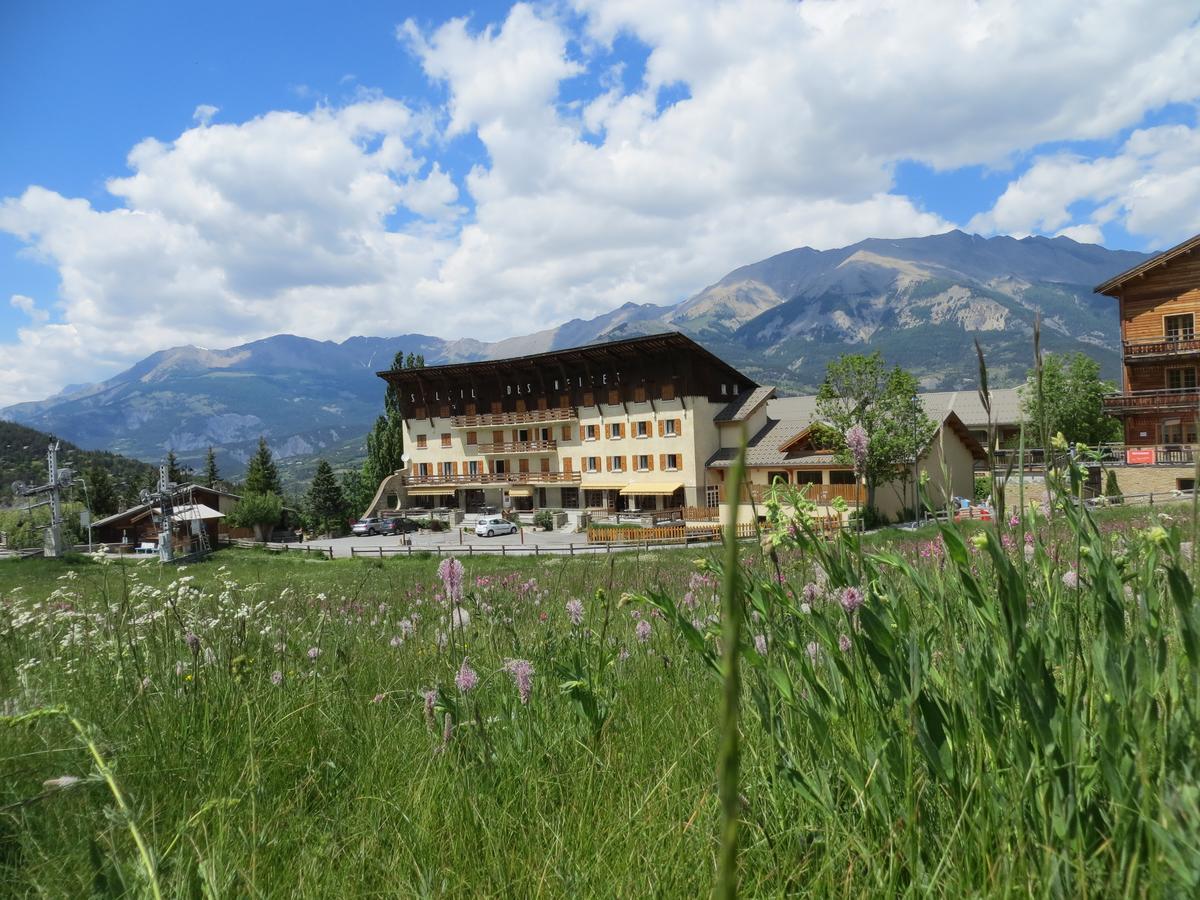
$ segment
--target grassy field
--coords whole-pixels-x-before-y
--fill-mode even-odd
[[[716,777],[722,673],[718,591],[724,577],[720,548],[593,557],[466,560],[461,579],[432,560],[304,560],[230,549],[187,569],[81,560],[0,562],[0,727],[0,883],[11,896],[698,896],[712,891],[721,818]],[[766,546],[743,545],[737,596],[743,618],[739,794],[741,892],[747,896],[1186,895],[1200,887],[1198,618],[1181,541],[1190,537],[1190,509],[1105,511],[1096,522],[1064,509],[1052,526],[1035,514],[995,531],[883,532],[863,542],[826,545],[781,522]]]

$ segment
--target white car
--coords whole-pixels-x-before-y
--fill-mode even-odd
[[[497,535],[517,533],[518,526],[500,516],[486,516],[478,519],[475,528],[475,535],[490,537]]]

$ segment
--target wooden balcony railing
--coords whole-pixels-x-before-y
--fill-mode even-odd
[[[1134,341],[1123,342],[1124,356],[1131,360],[1200,354],[1200,341],[1193,332],[1181,332],[1176,334]]]
[[[1195,449],[1192,445],[1183,442],[1174,444],[1144,445],[1128,445],[1121,443],[1110,443],[1091,447],[1080,461],[1085,465],[1099,464],[1107,468],[1131,466],[1180,466],[1193,464]],[[1037,448],[1025,448],[1023,458],[1020,450],[1009,448],[999,448],[995,455],[995,464],[997,471],[1004,472],[1011,469],[1014,474],[1018,471],[1019,462],[1023,459],[1027,471],[1044,470],[1045,458],[1044,450]],[[977,461],[975,469],[986,472],[987,461]],[[1070,453],[1055,453],[1059,466]]]
[[[450,421],[453,428],[482,428],[496,426],[535,423],[567,422],[576,420],[578,416],[575,407],[557,407],[543,410],[530,410],[523,412],[509,412],[453,416]]]
[[[556,440],[528,440],[526,441],[510,441],[482,443],[475,445],[474,449],[479,453],[487,455],[535,453],[554,450],[558,447]],[[473,449],[469,444],[467,450]]]
[[[1196,409],[1200,401],[1200,389],[1195,387],[1146,390],[1109,395],[1104,398],[1104,408],[1109,411],[1120,412],[1153,411],[1173,409]]]
[[[514,484],[519,485],[542,484],[577,483],[582,479],[580,473],[567,472],[490,473],[447,475],[409,475],[404,478],[407,485],[456,485],[469,486],[499,484]]]

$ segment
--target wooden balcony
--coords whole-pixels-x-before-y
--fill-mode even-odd
[[[405,477],[405,483],[410,486],[431,485],[450,485],[468,487],[511,484],[518,485],[569,484],[579,483],[581,479],[580,473],[570,472],[525,472],[501,473],[487,472],[489,473],[449,475],[409,475]]]
[[[525,441],[509,441],[474,444],[474,448],[479,454],[491,455],[514,454],[537,453],[556,450],[557,446],[556,440],[529,440]],[[469,445],[466,449],[471,450],[473,446]]]
[[[1200,355],[1200,340],[1191,332],[1182,332],[1175,334],[1149,339],[1122,342],[1126,361],[1131,362],[1156,359],[1164,359]]]
[[[1146,390],[1109,395],[1104,398],[1104,407],[1106,411],[1119,413],[1138,412],[1152,412],[1195,409],[1200,405],[1200,388],[1194,387]]]
[[[578,418],[576,409],[572,407],[557,407],[541,410],[536,409],[523,412],[509,412],[453,416],[450,425],[455,428],[484,428],[497,426],[542,423],[571,422]]]

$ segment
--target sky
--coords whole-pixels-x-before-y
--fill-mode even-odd
[[[915,236],[960,228],[985,235],[1061,235],[1114,248],[1161,250],[1200,231],[1200,10],[1194,0],[720,0],[558,0],[532,3],[390,2],[75,2],[8,0],[0,5],[0,405],[44,398],[71,384],[103,380],[156,350],[187,344],[218,349],[283,332],[323,339],[410,333],[495,340],[607,311],[626,302],[674,304],[739,266],[798,246],[838,247],[869,237]]]

